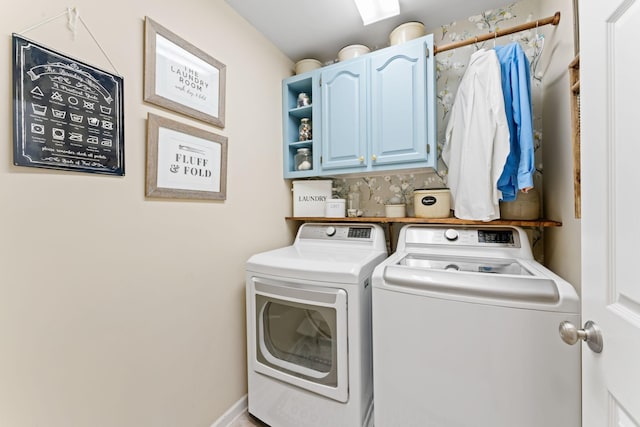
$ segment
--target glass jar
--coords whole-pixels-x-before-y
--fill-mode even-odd
[[[311,140],[312,138],[312,130],[311,123],[309,118],[302,118],[301,121],[299,128],[299,141],[304,141]]]
[[[349,191],[347,199],[347,208],[351,210],[359,210],[360,208],[360,193],[357,185],[351,185]]]
[[[294,161],[295,163],[295,169],[299,171],[310,170],[312,167],[312,154],[310,148],[299,148],[296,153]]]
[[[298,95],[297,102],[297,107],[303,107],[311,105],[311,101],[309,96],[308,95],[308,94],[303,92]]]

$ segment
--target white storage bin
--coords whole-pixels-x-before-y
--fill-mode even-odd
[[[370,52],[370,49],[366,46],[358,44],[350,45],[343,48],[339,51],[338,56],[339,61],[343,61],[361,56],[366,54]]]
[[[414,191],[414,206],[415,216],[421,218],[445,218],[450,216],[451,202],[451,197],[449,189],[419,189]]]
[[[293,217],[324,217],[325,213],[325,202],[331,198],[332,192],[332,180],[298,180],[293,182]]]
[[[385,216],[387,217],[394,218],[398,218],[405,217],[406,215],[406,204],[388,204],[386,205],[385,206]]]
[[[422,37],[426,34],[424,24],[417,22],[407,22],[396,27],[390,34],[390,44],[391,46],[400,44],[416,38]]]
[[[325,217],[332,217],[336,218],[345,217],[345,199],[327,199],[325,206]]]
[[[322,64],[321,62],[315,59],[310,58],[306,58],[299,61],[295,64],[295,74],[301,74],[316,69],[321,68]]]

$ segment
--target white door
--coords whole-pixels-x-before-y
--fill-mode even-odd
[[[640,168],[640,80],[638,76],[640,57],[637,47],[640,22],[640,0],[616,0],[598,1],[588,0],[580,3],[580,44],[582,187],[582,322],[593,321],[602,329],[603,351],[597,355],[586,344],[582,344],[583,378],[583,427],[640,427],[640,257],[640,178],[638,172]]]

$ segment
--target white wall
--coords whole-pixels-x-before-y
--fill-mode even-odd
[[[29,0],[5,5],[0,22],[5,41],[0,48],[4,81],[0,88],[0,127],[3,137],[0,146],[0,427],[49,427],[175,427],[208,426],[245,393],[244,261],[253,253],[288,244],[292,234],[283,217],[290,213],[291,195],[282,177],[280,80],[290,74],[291,62],[221,0],[139,1],[113,0],[109,2],[78,0],[72,4],[58,0]],[[10,35],[58,14],[73,4],[124,78],[126,177],[113,177],[12,166],[11,53]],[[145,14],[227,65],[227,125],[222,130],[143,103],[143,23]],[[229,138],[227,201],[222,202],[145,199],[146,114],[150,112],[224,135]],[[74,42],[63,17],[24,35],[34,40],[109,71],[114,71],[80,23]]]
[[[557,11],[561,11],[561,21],[546,40],[542,59],[544,72],[543,131],[544,200],[545,217],[562,221],[562,227],[545,228],[545,263],[548,267],[571,283],[580,293],[581,271],[581,259],[580,255],[581,239],[581,221],[574,216],[573,162],[571,136],[571,120],[568,66],[575,56],[573,38],[573,17],[572,0],[540,0],[540,17],[552,16]]]

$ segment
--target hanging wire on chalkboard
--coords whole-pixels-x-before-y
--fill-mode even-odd
[[[23,35],[25,33],[44,25],[65,15],[69,14],[69,8],[66,8],[68,9],[58,15],[55,16],[47,19],[38,23],[19,32],[16,34]]]
[[[75,7],[70,7],[61,13],[29,27],[17,33],[17,34],[21,35],[40,27],[63,16],[67,15],[67,27],[72,33],[75,40],[76,33],[77,21],[79,20],[84,27],[116,73],[116,74],[120,75],[117,69],[106,52],[97,40],[85,22],[80,15],[79,10]]]

